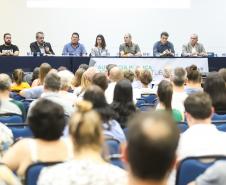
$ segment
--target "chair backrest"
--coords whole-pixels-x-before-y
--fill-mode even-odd
[[[221,160],[226,160],[226,156],[201,156],[197,157],[189,157],[185,159],[180,162],[177,170],[176,181],[176,185],[186,185],[192,181],[193,181],[200,175],[205,172],[205,170],[215,163],[216,161]]]
[[[124,128],[123,131],[126,138],[127,138],[128,132],[128,128]]]
[[[177,125],[180,132],[181,133],[185,132],[188,128],[188,124],[185,122],[179,122],[178,125]]]
[[[39,163],[35,163],[30,165],[27,169],[25,175],[25,185],[36,185],[37,183],[38,178],[42,169],[45,167],[51,166],[57,164],[62,163],[60,162],[47,162],[43,163],[41,162]]]
[[[141,94],[141,98],[143,98],[144,99],[146,103],[154,104],[158,104],[157,103],[158,98],[156,94]]]
[[[212,117],[212,121],[215,121],[226,120],[226,114],[218,114],[214,113]]]
[[[22,138],[24,138],[33,137],[33,133],[32,132],[27,124],[6,124],[6,126],[10,129],[11,129],[12,132],[14,137],[14,141],[16,141]]]
[[[145,103],[143,104],[142,104],[138,106],[136,107],[138,107],[140,111],[144,112],[148,111],[152,109],[155,109],[156,105],[155,104]]]
[[[212,120],[212,124],[216,125],[217,129],[221,131],[226,132],[226,120],[220,120],[216,121],[217,120],[213,121]]]
[[[0,117],[0,122],[3,123],[23,123],[23,117],[19,115],[3,115],[1,116]]]

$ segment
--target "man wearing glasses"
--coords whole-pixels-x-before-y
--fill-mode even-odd
[[[185,57],[203,57],[207,56],[207,54],[204,47],[201,43],[198,43],[198,35],[196,34],[192,34],[190,38],[190,42],[184,45],[183,44],[182,51],[182,56]]]
[[[37,32],[36,35],[36,42],[31,43],[30,46],[31,52],[35,54],[33,55],[55,55],[55,54],[52,48],[50,43],[44,41],[44,33],[42,32]]]

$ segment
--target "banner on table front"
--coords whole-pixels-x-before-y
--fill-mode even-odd
[[[209,72],[208,63],[208,58],[119,58],[115,57],[117,58],[91,58],[90,61],[90,65],[94,66],[101,72],[105,72],[107,64],[115,64],[124,70],[128,70],[129,69],[134,71],[137,66],[139,66],[149,70],[152,71],[153,76],[156,80],[162,77],[163,69],[165,68],[169,68],[173,69],[177,67],[181,67],[185,68],[193,64],[195,64],[198,68],[200,72],[205,73]]]

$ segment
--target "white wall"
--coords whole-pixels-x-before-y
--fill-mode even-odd
[[[159,35],[161,31],[168,31],[170,35],[170,40],[174,43],[177,54],[181,52],[181,45],[188,41],[190,34],[194,32],[199,34],[199,39],[205,46],[208,51],[214,51],[220,54],[226,51],[226,27],[225,23],[226,11],[226,0],[220,0],[215,1],[211,0],[191,0],[191,8],[185,9],[158,9],[154,8],[132,9],[105,9],[97,8],[93,9],[59,8],[46,8],[42,9],[38,8],[27,8],[26,0],[0,0],[0,13],[1,17],[0,26],[0,37],[6,32],[12,33],[14,44],[18,45],[21,51],[21,55],[26,54],[29,49],[30,42],[34,41],[36,32],[41,30],[45,32],[45,40],[51,43],[56,54],[60,55],[64,44],[70,41],[71,32],[80,32],[81,43],[84,43],[88,52],[93,45],[97,34],[101,33],[105,36],[111,55],[115,55],[118,51],[118,46],[123,40],[123,34],[128,31],[133,35],[133,40],[139,44],[142,52],[148,52],[152,53],[152,47],[155,41],[159,40]]]

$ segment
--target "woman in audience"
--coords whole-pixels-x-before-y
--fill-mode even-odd
[[[127,79],[132,83],[133,83],[135,75],[133,71],[129,70],[125,70],[124,73],[124,78]]]
[[[74,80],[73,78],[72,84],[74,88],[74,91],[75,93],[77,89],[81,88],[81,82],[82,76],[83,74],[86,70],[82,68],[78,68],[75,73]]]
[[[33,83],[33,81],[39,78],[39,75],[40,67],[35,67],[33,71],[32,76],[31,82]]]
[[[35,138],[23,139],[14,144],[6,153],[3,157],[2,162],[8,166],[12,171],[16,171],[19,176],[23,178],[23,177],[28,166],[33,163],[40,162],[49,162],[62,161],[67,160],[73,158],[73,148],[69,140],[64,140],[60,138],[62,134],[66,123],[65,122],[64,110],[61,106],[49,100],[45,99],[42,99],[36,103],[36,104],[31,110],[31,112],[28,117],[27,121],[32,132]]]
[[[18,92],[26,88],[30,88],[30,85],[26,82],[24,82],[24,71],[21,69],[15,69],[12,74],[12,78],[13,82],[11,86],[11,91],[15,91]]]
[[[104,161],[101,155],[104,138],[102,133],[101,122],[102,122],[98,114],[92,109],[92,104],[89,102],[81,101],[77,104],[78,112],[73,115],[70,121],[69,126],[69,130],[74,146],[75,156],[74,160],[69,161],[58,165],[46,168],[41,172],[38,182],[38,185],[69,185],[73,184],[80,185],[118,185],[127,185],[127,175],[125,171]]]
[[[44,79],[47,74],[52,68],[48,63],[42,63],[39,70],[39,78],[33,81],[32,83],[32,87],[43,85]]]
[[[93,76],[92,83],[93,85],[97,85],[98,86],[104,91],[107,89],[108,85],[108,80],[105,74],[103,73],[97,73]]]
[[[157,109],[161,110],[165,110],[170,112],[171,113],[173,117],[176,122],[179,122],[183,120],[183,117],[179,110],[174,109],[173,110],[171,105],[173,90],[173,86],[169,81],[163,80],[159,83],[157,93],[159,99],[159,103],[157,107]]]
[[[220,114],[226,114],[226,89],[224,80],[222,76],[220,76],[220,74],[216,72],[211,72],[207,77],[204,86],[204,91],[208,93],[210,96],[212,100],[213,106],[215,110],[215,113]]]
[[[196,65],[191,65],[191,66],[186,68],[187,74],[187,82],[185,87],[185,91],[189,96],[189,94],[193,94],[198,92],[202,92],[203,90],[201,86],[201,75],[199,71],[198,70]]]
[[[111,105],[112,109],[116,112],[116,116],[115,118],[119,123],[122,128],[126,128],[127,126],[127,121],[129,117],[130,116],[134,113],[136,112],[136,108],[133,102],[133,94],[132,87],[131,83],[127,80],[120,80],[116,85],[114,90],[114,94],[113,101]]]
[[[107,104],[103,90],[100,87],[96,86],[92,86],[88,88],[85,93],[83,99],[91,102],[93,106],[93,109],[99,113],[103,122],[102,126],[104,130],[104,134],[106,138],[112,138],[117,140],[122,143],[126,141],[124,133],[119,124],[116,120],[113,119],[115,113],[109,105]]]
[[[106,43],[103,35],[99,34],[100,35],[97,35],[96,39],[95,46],[96,47],[92,48],[91,52],[91,56],[107,56],[108,54],[108,50],[106,48]]]

